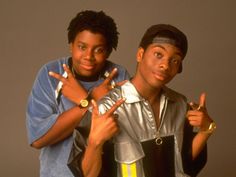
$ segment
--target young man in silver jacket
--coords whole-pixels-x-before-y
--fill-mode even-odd
[[[206,101],[206,94],[202,92],[198,104],[192,103],[189,104],[185,96],[165,86],[182,70],[182,62],[186,55],[187,51],[187,39],[184,33],[172,25],[163,24],[159,24],[150,27],[146,32],[143,37],[137,52],[136,59],[138,63],[136,73],[132,79],[121,86],[117,87],[110,92],[97,104],[93,101],[93,110],[88,117],[83,119],[78,129],[75,133],[75,139],[74,144],[69,161],[69,166],[75,176],[98,177],[96,176],[107,177],[179,177],[196,176],[206,163],[206,142],[216,127],[214,122],[208,115],[205,103]]]

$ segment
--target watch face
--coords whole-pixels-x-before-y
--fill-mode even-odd
[[[80,106],[84,108],[88,106],[89,103],[88,100],[84,99],[86,100],[81,100],[80,105]]]
[[[209,127],[208,130],[205,131],[205,132],[210,134],[213,133],[216,128],[216,124],[213,122],[212,122]]]
[[[209,127],[209,130],[213,130],[216,129],[216,124],[213,122],[212,122]]]

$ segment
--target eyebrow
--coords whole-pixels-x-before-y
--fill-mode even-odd
[[[159,47],[165,50],[166,52],[166,48],[161,45],[157,44],[153,44],[154,47]]]
[[[81,41],[77,41],[76,45],[77,44],[89,45],[88,44],[88,43]],[[97,44],[99,45],[94,45],[94,47],[105,47],[106,49],[106,44]]]
[[[157,44],[153,44],[154,47],[158,47],[163,49],[163,50],[167,51],[165,47],[163,45]],[[179,51],[175,53],[181,57],[183,57],[183,55],[178,48],[179,47],[174,46],[175,45],[169,44],[171,45],[177,48],[178,50]]]

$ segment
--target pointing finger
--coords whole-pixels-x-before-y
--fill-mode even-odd
[[[59,80],[64,83],[66,81],[65,77],[61,76],[61,75],[51,71],[49,71],[49,75]]]
[[[200,96],[199,103],[200,108],[201,107],[205,107],[206,105],[206,93],[202,93]]]
[[[98,107],[96,102],[92,99],[91,101],[92,105],[92,109],[93,107],[92,112],[92,117],[94,118],[99,116],[99,112]]]

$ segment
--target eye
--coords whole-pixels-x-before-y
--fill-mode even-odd
[[[100,54],[105,52],[105,48],[103,47],[96,47],[94,51],[95,54]]]
[[[159,52],[154,52],[154,56],[159,59],[161,59],[163,56],[163,54]]]
[[[86,46],[83,44],[78,44],[78,49],[82,50],[82,51],[86,50]]]
[[[181,63],[181,60],[177,58],[173,58],[171,61],[173,64],[178,65]]]

